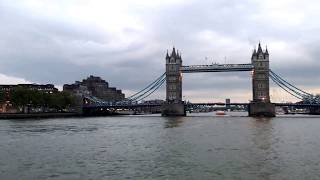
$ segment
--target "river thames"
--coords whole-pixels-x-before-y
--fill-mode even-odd
[[[168,118],[157,116],[133,116],[59,119],[29,120],[0,120],[0,179],[6,180],[27,179],[68,179],[72,180],[85,179],[204,179],[219,179],[268,180],[279,179],[284,180],[319,179],[320,175],[320,116],[304,116],[300,115],[282,116],[270,119],[245,117],[246,114],[234,114],[229,116],[217,117],[212,114],[192,114],[187,117]]]

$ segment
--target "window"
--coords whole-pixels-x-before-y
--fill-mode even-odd
[[[169,90],[176,90],[176,85],[175,84],[171,84],[170,86],[169,84]]]
[[[173,100],[176,99],[176,93],[172,92],[169,94],[169,100]]]
[[[259,91],[258,94],[258,96],[262,97],[263,95],[264,97],[264,92],[263,91]]]
[[[258,88],[264,88],[265,86],[266,85],[262,83],[258,83]]]
[[[265,78],[265,75],[263,74],[258,74],[258,78],[263,79]]]
[[[170,82],[171,81],[175,81],[176,79],[176,77],[169,77]]]

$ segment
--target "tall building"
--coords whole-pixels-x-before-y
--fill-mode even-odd
[[[109,83],[99,77],[90,75],[87,79],[83,79],[81,82],[77,81],[73,84],[66,84],[63,86],[63,90],[75,93],[88,94],[89,94],[103,100],[108,101],[119,101],[124,99],[125,97],[121,90],[117,89],[114,87],[109,87]]]
[[[226,109],[230,109],[232,107],[230,105],[231,101],[228,97],[225,101],[226,107]]]
[[[182,77],[181,73],[180,68],[182,65],[182,59],[178,52],[177,53],[174,47],[170,56],[169,55],[167,51],[166,58],[166,80],[167,84],[166,89],[166,101],[170,103],[181,103],[182,101]]]
[[[251,60],[253,65],[254,65],[253,77],[252,78],[253,84],[252,89],[253,87],[253,101],[258,102],[270,102],[269,87],[269,53],[267,49],[263,52],[263,51],[259,42],[258,49],[259,50],[254,49]]]

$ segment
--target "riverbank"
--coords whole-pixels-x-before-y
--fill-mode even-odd
[[[0,120],[9,119],[35,119],[52,118],[57,118],[74,117],[80,117],[81,115],[77,113],[28,113],[30,114],[22,113],[0,113]]]
[[[68,113],[64,112],[66,113],[28,113],[30,114],[24,113],[0,113],[0,120],[13,119],[36,119],[55,118],[60,118],[79,117],[88,117],[107,116],[114,116],[133,115],[143,115],[143,113],[137,113],[121,112],[117,112],[99,113],[91,113],[85,114],[87,113],[82,114],[76,113]]]

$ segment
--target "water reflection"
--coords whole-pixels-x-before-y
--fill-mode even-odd
[[[250,129],[252,132],[252,142],[254,143],[255,147],[261,150],[269,150],[271,147],[271,141],[270,143],[272,136],[272,119],[268,118],[253,118],[250,122]]]
[[[180,127],[184,121],[184,118],[182,117],[165,117],[166,121],[165,122],[164,128],[173,128]]]
[[[250,120],[251,139],[253,146],[251,160],[251,164],[255,166],[256,171],[260,179],[268,180],[271,179],[275,179],[278,173],[282,163],[279,159],[279,154],[276,149],[275,145],[276,146],[279,140],[273,126],[273,118],[254,118]]]

